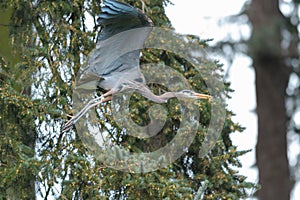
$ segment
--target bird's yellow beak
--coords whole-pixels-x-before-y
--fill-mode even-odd
[[[212,96],[204,94],[196,93],[195,94],[198,99],[206,99],[211,100],[212,98]]]

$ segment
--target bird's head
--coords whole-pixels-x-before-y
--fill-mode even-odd
[[[201,99],[206,99],[211,100],[212,97],[209,95],[197,93],[193,91],[189,90],[183,90],[176,92],[176,97],[183,98]]]

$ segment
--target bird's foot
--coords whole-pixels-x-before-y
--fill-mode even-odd
[[[66,131],[70,130],[71,126],[72,127],[74,123],[73,120],[74,122],[74,116],[68,115],[66,115],[72,118],[64,124],[62,132],[66,132]]]

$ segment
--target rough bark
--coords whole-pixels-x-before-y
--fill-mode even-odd
[[[289,70],[284,61],[284,55],[281,46],[281,34],[283,18],[279,9],[279,4],[278,0],[252,0],[249,10],[248,16],[252,24],[253,31],[249,46],[249,52],[253,60],[253,64],[256,75],[256,85],[258,128],[258,140],[256,148],[256,156],[259,173],[259,182],[262,188],[258,192],[258,198],[262,200],[286,200],[290,199],[291,184],[287,154],[287,118],[285,104],[286,89],[289,78]]]

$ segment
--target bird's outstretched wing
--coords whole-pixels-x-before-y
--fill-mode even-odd
[[[140,10],[127,4],[113,0],[106,0],[103,7],[102,7],[98,22],[103,28],[98,38],[100,42],[101,41],[121,32],[137,28],[143,27],[147,27],[152,26],[152,21]]]
[[[142,49],[144,43],[151,31],[152,21],[140,10],[127,4],[112,0],[104,1],[98,21],[101,26],[101,30],[99,34],[96,48],[91,53],[86,64],[86,67],[82,73],[77,85],[79,86],[92,76],[94,81],[95,76],[101,77],[101,81],[99,81],[98,86],[107,90],[117,87],[122,84],[122,82],[133,80],[144,80],[139,68],[140,49]]]

